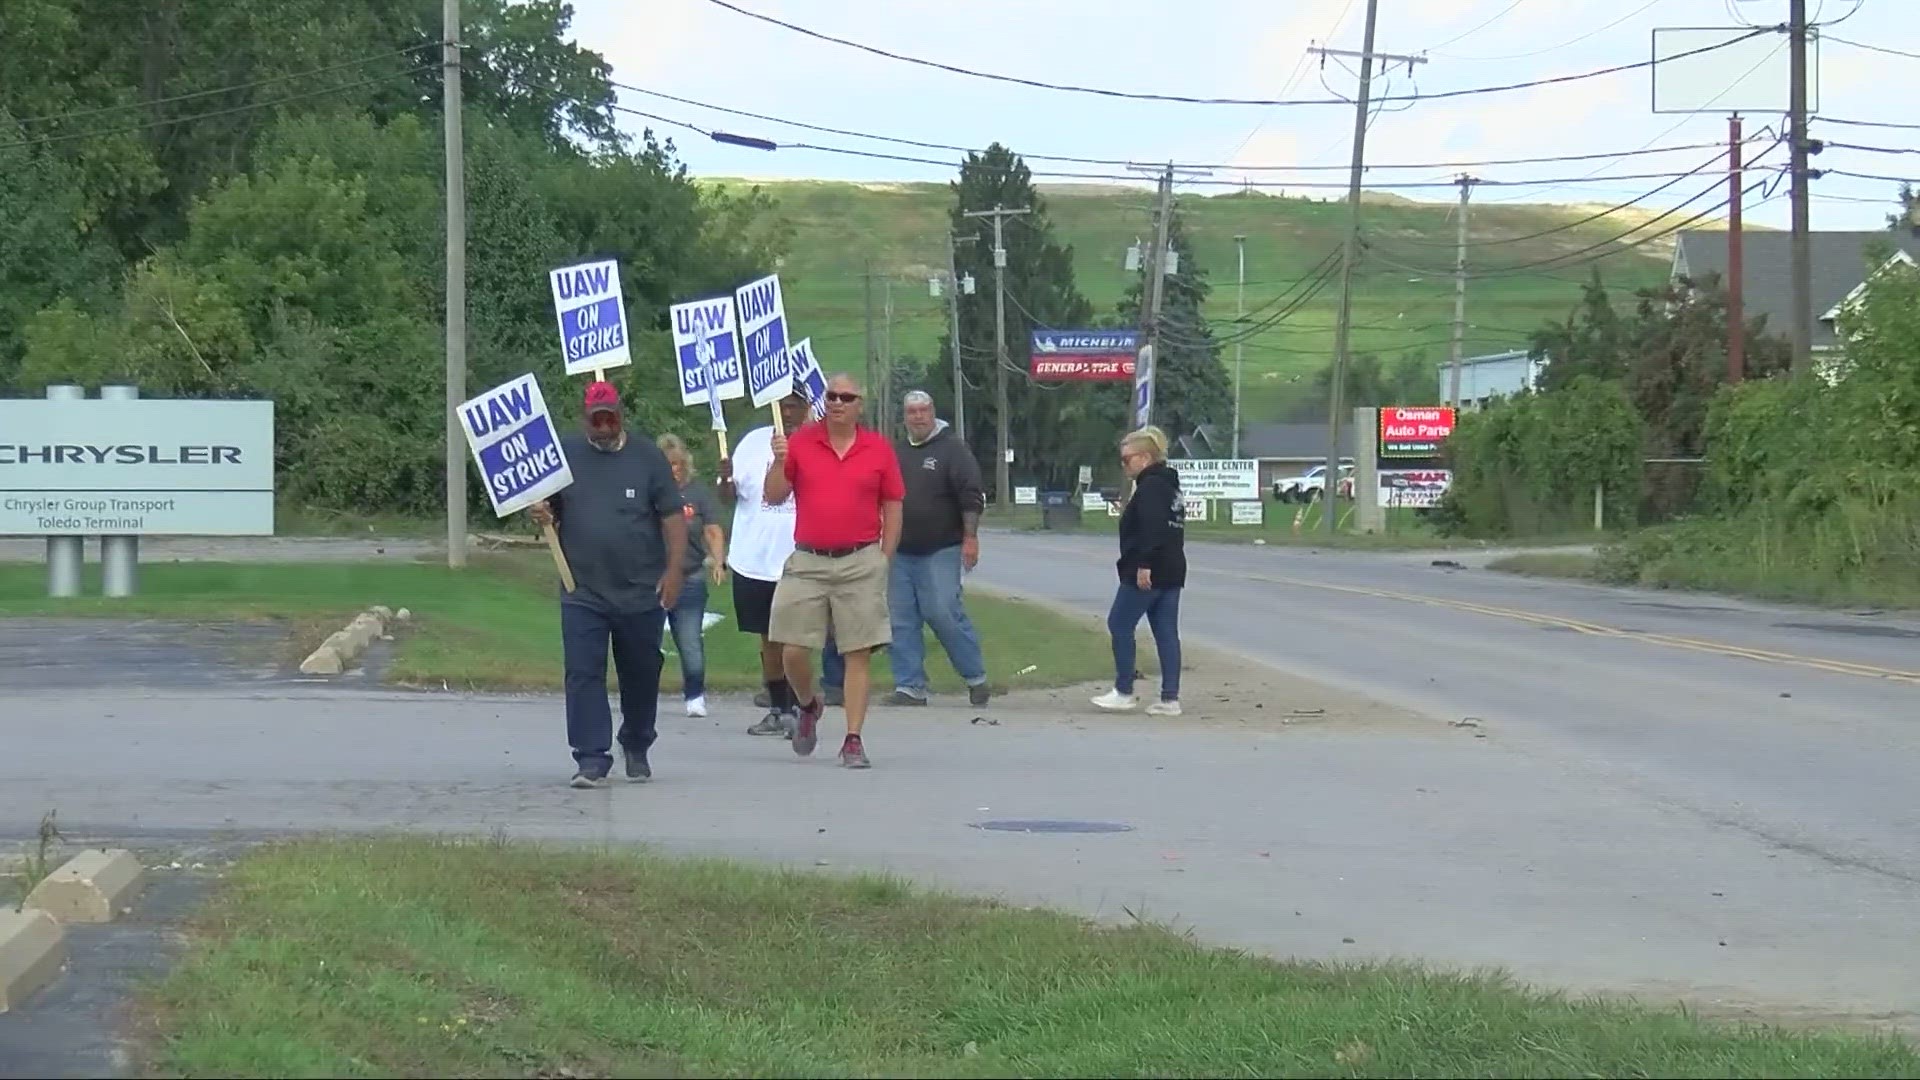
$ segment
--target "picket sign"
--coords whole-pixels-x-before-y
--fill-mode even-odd
[[[730,456],[726,434],[727,426],[722,402],[745,396],[746,385],[735,328],[737,317],[734,296],[726,295],[672,305],[669,310],[675,356],[683,405],[707,404],[722,459]]]
[[[742,285],[735,293],[743,345],[747,390],[754,406],[771,408],[775,433],[785,436],[784,422],[777,404],[790,392],[792,386],[788,334],[779,279],[777,273]]]
[[[810,337],[793,344],[789,351],[793,387],[808,401],[811,414],[816,417],[823,415],[826,381],[822,369],[813,352]]]
[[[593,374],[596,381],[605,381],[605,370],[631,364],[632,359],[617,260],[604,260],[549,270],[549,278],[560,336],[563,359],[567,375]]]
[[[574,479],[536,377],[531,372],[485,392],[459,406],[457,414],[488,497],[497,516],[503,518],[527,508],[570,486]],[[542,525],[542,533],[566,592],[575,591],[575,581],[552,525]]]

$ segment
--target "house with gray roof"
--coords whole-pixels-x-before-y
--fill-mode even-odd
[[[1915,264],[1920,255],[1920,226],[1897,231],[1817,232],[1810,233],[1811,292],[1813,304],[1812,347],[1816,354],[1836,351],[1840,344],[1836,321],[1844,303],[1857,295],[1872,275],[1895,263]],[[1783,337],[1791,335],[1793,320],[1791,234],[1785,231],[1743,231],[1743,304],[1747,317],[1766,315],[1766,332]],[[1702,283],[1711,274],[1724,282],[1728,263],[1727,233],[1723,230],[1683,230],[1678,232],[1671,277]],[[1870,253],[1882,248],[1891,249],[1891,257],[1876,264]]]

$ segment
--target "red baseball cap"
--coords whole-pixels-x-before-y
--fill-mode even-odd
[[[595,381],[588,384],[585,393],[585,412],[588,417],[602,411],[620,412],[621,404],[618,391],[611,382]]]

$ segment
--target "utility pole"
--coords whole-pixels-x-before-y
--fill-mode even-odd
[[[1729,171],[1728,270],[1726,283],[1728,332],[1727,350],[1728,382],[1737,384],[1744,379],[1744,312],[1743,288],[1744,266],[1742,222],[1743,214],[1743,137],[1741,117],[1736,112],[1729,119]]]
[[[1455,274],[1455,300],[1451,347],[1451,366],[1449,384],[1448,404],[1457,410],[1460,404],[1465,330],[1465,317],[1468,223],[1470,192],[1473,185],[1480,181],[1463,173],[1457,181],[1461,189],[1457,225],[1457,248]]]
[[[1175,172],[1195,176],[1211,176],[1211,169],[1177,168],[1170,162],[1163,166],[1128,165],[1128,169],[1139,172],[1153,171],[1159,174],[1155,216],[1155,237],[1150,251],[1143,254],[1143,290],[1142,328],[1147,338],[1135,376],[1134,427],[1144,427],[1152,422],[1161,349],[1159,320],[1165,297],[1165,280],[1170,270],[1168,248]]]
[[[995,271],[996,305],[996,340],[995,395],[998,443],[995,459],[996,471],[996,505],[1003,507],[1011,505],[1010,476],[1010,422],[1007,383],[1008,362],[1005,327],[1005,287],[1004,282],[1007,254],[1004,244],[1003,226],[1005,218],[1032,213],[1030,208],[1008,209],[998,205],[991,211],[964,212],[966,218],[991,218],[994,231],[993,259]]]
[[[1245,332],[1246,235],[1238,234],[1234,236],[1237,256],[1236,328],[1233,427],[1231,441],[1231,458],[1239,459],[1242,422],[1242,398],[1244,367],[1244,343],[1242,339]]]
[[[1329,446],[1323,482],[1323,502],[1326,533],[1331,537],[1336,531],[1344,380],[1347,369],[1351,324],[1352,278],[1358,251],[1359,214],[1373,62],[1376,58],[1415,65],[1426,58],[1374,53],[1379,0],[1368,0],[1362,50],[1358,53],[1320,48],[1311,50],[1323,56],[1358,56],[1361,64],[1355,114],[1348,198],[1348,220],[1344,238],[1341,271],[1341,290],[1336,328],[1335,353],[1329,396]]]
[[[863,285],[865,320],[865,363],[868,389],[870,393],[876,386],[878,371],[875,326],[872,261],[870,257],[865,261],[863,275]]]
[[[893,302],[891,292],[891,276],[882,279],[883,289],[883,313],[880,382],[880,400],[878,404],[879,431],[891,438],[893,434],[895,404],[893,400],[893,372],[894,368],[891,333],[893,322]]]
[[[967,445],[965,410],[964,378],[962,364],[959,305],[961,282],[957,272],[956,241],[950,230],[947,235],[949,311],[951,323],[950,337],[952,354],[953,402],[953,424],[957,438],[963,446]],[[957,242],[973,242],[977,237],[968,236]]]
[[[461,21],[459,0],[443,0],[443,104],[445,179],[446,249],[445,253],[446,331],[445,381],[446,415],[445,471],[448,566],[457,570],[467,564],[467,505],[465,437],[458,416],[458,407],[466,400],[466,258],[462,81],[460,46]]]
[[[1807,94],[1807,36],[1806,0],[1790,0],[1790,61],[1791,237],[1792,317],[1792,369],[1797,375],[1806,372],[1811,364],[1812,313],[1808,173]]]

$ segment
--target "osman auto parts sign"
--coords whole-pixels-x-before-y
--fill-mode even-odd
[[[0,400],[0,535],[271,535],[273,531],[273,403],[258,401],[96,400]]]

